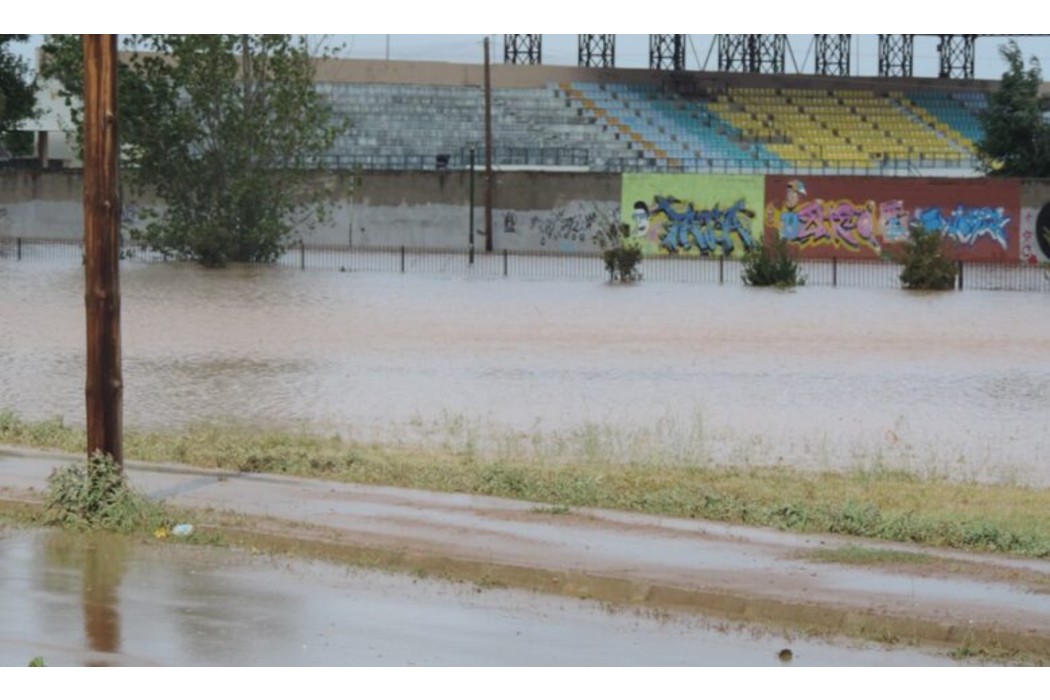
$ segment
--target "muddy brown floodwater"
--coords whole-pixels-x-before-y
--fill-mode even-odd
[[[0,529],[0,666],[23,666],[40,656],[47,665],[196,666],[781,666],[779,651],[790,648],[792,666],[930,666],[954,664],[948,657],[906,648],[893,649],[835,639],[807,639],[690,616],[654,617],[641,611],[506,589],[490,588],[242,552],[168,543],[138,544],[114,538]]]
[[[879,466],[993,481],[1050,485],[1050,324],[1046,293],[972,291],[932,294],[885,290],[804,287],[788,293],[733,285],[647,283],[623,288],[592,281],[542,281],[241,268],[209,271],[190,265],[129,264],[122,269],[125,425],[134,428],[175,428],[199,421],[339,433],[348,437],[394,441],[454,443],[478,448],[540,450],[737,465],[791,464],[802,468],[837,469]],[[83,422],[84,313],[82,269],[67,262],[19,262],[0,258],[0,407],[37,420],[57,415],[74,424]]]

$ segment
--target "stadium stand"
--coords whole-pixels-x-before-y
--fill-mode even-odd
[[[725,78],[686,92],[667,81],[550,81],[541,86],[495,88],[492,93],[493,163],[502,168],[561,168],[585,170],[677,172],[807,172],[888,175],[978,174],[975,144],[981,137],[978,115],[987,103],[987,92],[972,87],[965,90],[848,87],[779,81],[782,86],[756,85]],[[477,86],[323,82],[318,85],[330,95],[338,113],[352,122],[326,159],[328,165],[374,169],[458,169],[468,167],[471,144],[479,163],[484,156],[483,91]]]

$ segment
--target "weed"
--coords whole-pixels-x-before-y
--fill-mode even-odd
[[[633,282],[641,280],[641,275],[637,268],[643,257],[641,249],[636,242],[631,239],[630,228],[627,224],[610,224],[605,237],[599,241],[603,250],[602,255],[606,270],[612,282]]]
[[[567,506],[563,505],[550,505],[548,506],[537,506],[531,509],[532,513],[540,514],[559,515],[565,515],[571,513],[571,509]]]
[[[153,529],[160,524],[162,512],[160,506],[133,492],[127,484],[122,468],[109,456],[97,451],[84,463],[77,463],[55,469],[48,478],[48,491],[45,504],[47,521],[52,524],[84,529],[97,528],[124,532],[145,527]]]
[[[37,656],[32,659],[27,665],[29,667],[45,667],[46,665],[42,656]]]

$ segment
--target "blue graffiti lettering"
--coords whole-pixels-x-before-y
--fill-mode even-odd
[[[667,221],[664,225],[665,233],[660,242],[665,249],[672,253],[691,250],[695,246],[701,255],[710,255],[720,248],[725,256],[735,251],[733,233],[738,237],[745,250],[750,250],[753,246],[751,223],[755,213],[747,209],[744,200],[740,199],[724,211],[716,204],[714,208],[706,210],[697,210],[692,202],[687,202],[684,210],[677,209],[674,205],[682,205],[681,201],[673,197],[655,196],[657,210],[666,216]]]
[[[988,237],[1005,249],[1008,245],[1008,236],[1006,227],[1010,220],[1002,208],[982,207],[968,207],[958,204],[947,217],[939,208],[916,209],[915,218],[925,229],[937,231],[965,245],[972,246],[982,237]]]

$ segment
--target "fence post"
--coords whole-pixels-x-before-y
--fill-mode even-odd
[[[837,257],[832,257],[832,286],[837,288]]]
[[[405,273],[405,246],[401,244],[400,249],[400,269],[401,273]]]
[[[724,282],[724,266],[725,256],[723,255],[718,258],[718,267],[719,283],[721,286]]]
[[[305,244],[303,240],[300,240],[300,269],[305,271]]]
[[[506,277],[508,276],[508,253],[507,249],[502,250],[503,256],[503,276]]]
[[[18,236],[17,241],[17,261],[21,261],[22,257],[22,238]]]
[[[964,286],[964,266],[962,260],[957,260],[958,278],[958,290],[963,290]]]

